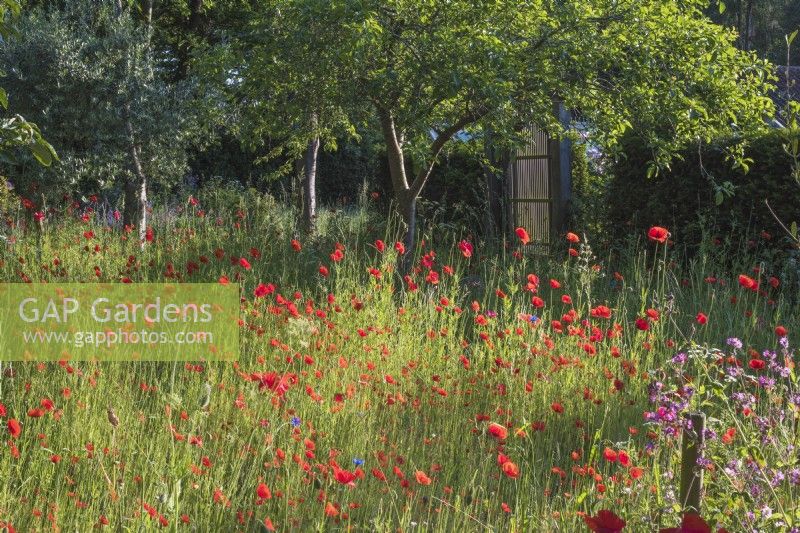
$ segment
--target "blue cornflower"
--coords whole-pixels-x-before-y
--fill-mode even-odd
[[[295,416],[291,418],[290,422],[293,427],[299,427],[301,424],[301,420],[300,418]]]
[[[361,466],[364,464],[364,460],[359,458],[353,458],[353,464],[356,466]]]

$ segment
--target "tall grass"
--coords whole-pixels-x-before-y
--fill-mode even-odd
[[[201,204],[153,214],[153,240],[141,248],[119,229],[108,228],[68,207],[49,214],[41,228],[21,221],[9,232],[0,267],[3,282],[218,281],[223,275],[242,290],[241,356],[236,363],[3,363],[0,397],[8,418],[22,422],[20,438],[8,437],[0,456],[0,519],[22,531],[50,529],[85,531],[106,521],[112,530],[187,529],[199,531],[429,530],[576,531],[585,528],[582,517],[605,507],[626,518],[630,530],[646,531],[677,524],[675,443],[643,420],[650,408],[648,385],[678,351],[700,346],[722,346],[728,337],[738,336],[746,347],[779,349],[775,325],[798,331],[798,312],[766,281],[772,273],[753,274],[754,259],[745,255],[719,262],[711,253],[680,263],[672,247],[639,238],[617,261],[598,259],[584,236],[576,258],[561,248],[549,257],[531,257],[515,241],[498,250],[476,245],[472,257],[463,257],[455,237],[428,230],[424,247],[414,251],[413,289],[398,270],[395,224],[368,208],[321,214],[316,237],[300,239],[290,209],[261,197],[201,198]],[[735,531],[750,525],[742,511],[712,515]],[[260,385],[259,375],[273,372],[287,380],[288,391]],[[743,290],[736,281],[740,272],[759,278],[764,293]],[[705,497],[711,508],[721,509],[725,496],[712,482]],[[262,299],[252,295],[258,283],[274,283],[277,293]],[[606,449],[628,452],[629,466],[607,460]],[[519,467],[517,478],[504,474],[502,455]],[[55,405],[41,416],[27,416],[47,398]],[[336,481],[337,467],[357,475],[350,484]],[[487,430],[490,421],[508,429],[502,441]],[[277,301],[278,294],[296,303],[297,317]],[[591,316],[599,304],[611,309],[610,319]],[[345,248],[341,262],[330,259],[337,243]],[[257,497],[260,482],[270,488],[271,498]],[[775,498],[796,509],[788,491]],[[246,271],[234,259],[247,257],[253,267]],[[539,285],[530,291],[528,274],[538,275]],[[644,317],[649,330],[637,329],[635,319]],[[118,416],[119,425],[110,424],[108,408]],[[543,308],[532,305],[532,296],[542,298]],[[701,326],[696,317],[702,311],[709,319]],[[646,318],[648,309],[658,310],[658,318]],[[426,281],[433,269],[439,282]],[[387,243],[381,253],[375,240]]]

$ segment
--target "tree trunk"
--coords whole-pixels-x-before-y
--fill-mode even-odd
[[[447,142],[467,125],[474,123],[487,113],[486,109],[468,112],[442,131],[437,131],[426,160],[421,162],[420,170],[410,184],[405,170],[402,133],[398,133],[392,113],[376,103],[376,110],[381,123],[381,127],[386,147],[390,173],[395,198],[401,215],[406,226],[406,233],[403,241],[406,248],[406,256],[401,267],[406,271],[410,268],[415,246],[416,214],[416,200],[431,174],[438,156]]]
[[[753,0],[748,0],[746,10],[745,19],[745,23],[744,50],[748,52],[751,48],[752,17],[753,4]]]
[[[509,150],[502,150],[492,144],[490,135],[486,137],[484,151],[488,164],[483,167],[487,192],[485,217],[486,233],[487,239],[493,240],[503,233],[503,184],[506,169],[509,163]]]
[[[147,224],[146,206],[147,198],[147,178],[143,170],[132,124],[130,117],[130,106],[125,105],[125,119],[128,136],[129,152],[133,176],[126,181],[125,188],[125,204],[123,218],[124,224],[135,228],[141,245],[145,240]]]
[[[378,109],[383,134],[386,147],[390,176],[397,208],[406,226],[406,232],[403,240],[407,256],[411,257],[414,251],[416,220],[416,196],[410,189],[406,175],[403,150],[396,131],[393,118],[389,112]],[[403,270],[406,270],[408,260],[403,259]]]
[[[303,178],[303,196],[302,219],[305,233],[311,234],[315,231],[316,211],[316,180],[318,153],[320,144],[319,137],[316,137],[309,141],[306,151]]]

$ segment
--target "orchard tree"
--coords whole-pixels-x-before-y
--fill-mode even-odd
[[[352,80],[341,55],[338,33],[329,29],[334,16],[342,24],[346,22],[342,14],[329,9],[327,0],[312,0],[304,2],[286,2],[278,0],[257,3],[247,11],[247,23],[240,27],[224,32],[223,45],[213,48],[201,63],[204,74],[224,86],[230,96],[234,118],[234,130],[245,145],[252,149],[266,151],[265,159],[283,158],[284,163],[275,174],[300,171],[302,184],[301,226],[309,233],[314,231],[317,208],[316,192],[317,164],[320,148],[335,150],[337,138],[357,136],[353,123],[363,107],[353,100]],[[313,15],[323,12],[327,17],[320,18]]]
[[[702,14],[707,3],[700,0],[529,0],[325,0],[284,0],[277,9],[290,14],[293,27],[324,27],[301,38],[307,64],[328,70],[331,61],[316,64],[319,52],[335,60],[337,76],[351,81],[335,87],[334,98],[356,105],[366,101],[377,115],[386,148],[395,199],[406,226],[406,248],[410,250],[414,242],[417,198],[423,191],[440,154],[459,133],[478,138],[488,130],[496,142],[516,141],[520,124],[537,123],[556,135],[566,133],[553,114],[553,101],[560,101],[569,109],[579,111],[590,126],[593,139],[610,149],[628,129],[645,138],[655,162],[663,164],[684,144],[761,127],[773,104],[765,95],[768,85],[768,65],[751,54],[735,49],[735,32],[714,24]],[[288,34],[286,48],[295,46]]]

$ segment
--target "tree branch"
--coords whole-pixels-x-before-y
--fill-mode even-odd
[[[413,197],[419,195],[431,173],[435,164],[439,154],[447,142],[455,135],[465,127],[476,122],[488,113],[488,109],[482,109],[477,111],[468,112],[447,128],[442,131],[436,131],[437,135],[432,144],[430,150],[431,154],[430,161],[426,168],[421,169],[411,185],[410,190]]]

